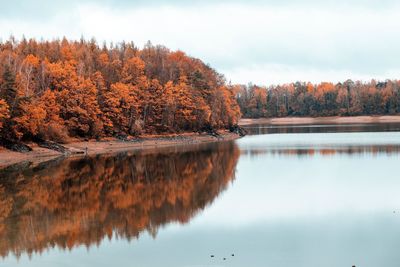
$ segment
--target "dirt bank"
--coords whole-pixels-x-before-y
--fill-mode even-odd
[[[240,126],[259,124],[284,125],[288,125],[311,124],[357,124],[380,123],[400,123],[400,116],[365,116],[343,117],[338,116],[334,117],[295,117],[273,118],[247,119],[241,119],[239,123]]]
[[[225,131],[221,131],[219,137],[216,137],[205,134],[190,133],[175,135],[165,135],[145,136],[139,139],[133,139],[128,141],[124,141],[113,139],[98,141],[93,140],[85,142],[80,141],[76,141],[63,145],[70,151],[69,155],[64,155],[61,153],[51,150],[39,147],[35,144],[27,144],[33,149],[31,152],[25,153],[14,152],[1,147],[0,148],[0,168],[26,161],[35,164],[54,159],[61,156],[80,156],[120,152],[141,149],[153,149],[159,147],[163,147],[193,144],[208,143],[212,142],[233,140],[239,138],[239,135]]]

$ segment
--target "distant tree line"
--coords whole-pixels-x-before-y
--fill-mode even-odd
[[[226,84],[224,77],[198,59],[193,58],[180,51],[173,52],[162,46],[154,46],[149,43],[142,49],[138,49],[133,43],[123,43],[99,46],[94,40],[69,41],[65,39],[52,41],[20,40],[10,39],[0,44],[0,137],[12,140],[29,140],[37,137],[61,142],[69,137],[100,138],[106,136],[169,133],[188,131],[199,131],[206,129],[226,128],[236,124],[240,116],[240,111],[233,93]]]
[[[373,80],[369,82],[364,82],[347,80],[346,82],[336,84],[323,82],[319,84],[304,83],[300,82],[275,86],[263,87],[252,85],[245,86],[241,85],[235,86],[234,90],[243,116],[249,118],[272,117],[301,116],[344,116],[367,115],[383,115],[400,113],[400,81],[394,80],[395,81],[388,80],[384,82],[377,82]]]

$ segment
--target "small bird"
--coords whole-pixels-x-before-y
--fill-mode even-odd
[[[212,258],[215,256],[213,255],[209,256]]]
[[[226,258],[223,258],[223,260],[226,260]]]
[[[231,256],[234,257],[235,256],[232,252]]]

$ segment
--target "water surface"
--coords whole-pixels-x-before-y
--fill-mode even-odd
[[[253,134],[236,141],[120,154],[77,159],[60,160],[36,166],[15,166],[0,172],[0,266],[268,266],[398,266],[400,255],[397,250],[400,243],[400,183],[398,172],[400,149],[400,132],[395,124],[373,126],[347,125],[332,131],[311,125],[279,127],[280,131],[264,132],[269,126],[251,126]]]

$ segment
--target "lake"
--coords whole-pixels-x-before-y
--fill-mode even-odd
[[[176,147],[75,159],[60,159],[34,166],[21,164],[0,170],[0,266],[179,266],[272,266],[276,267],[345,266],[399,266],[400,256],[397,250],[400,245],[400,124],[357,125],[282,125],[278,126],[256,125],[248,126],[249,135],[236,141]]]

